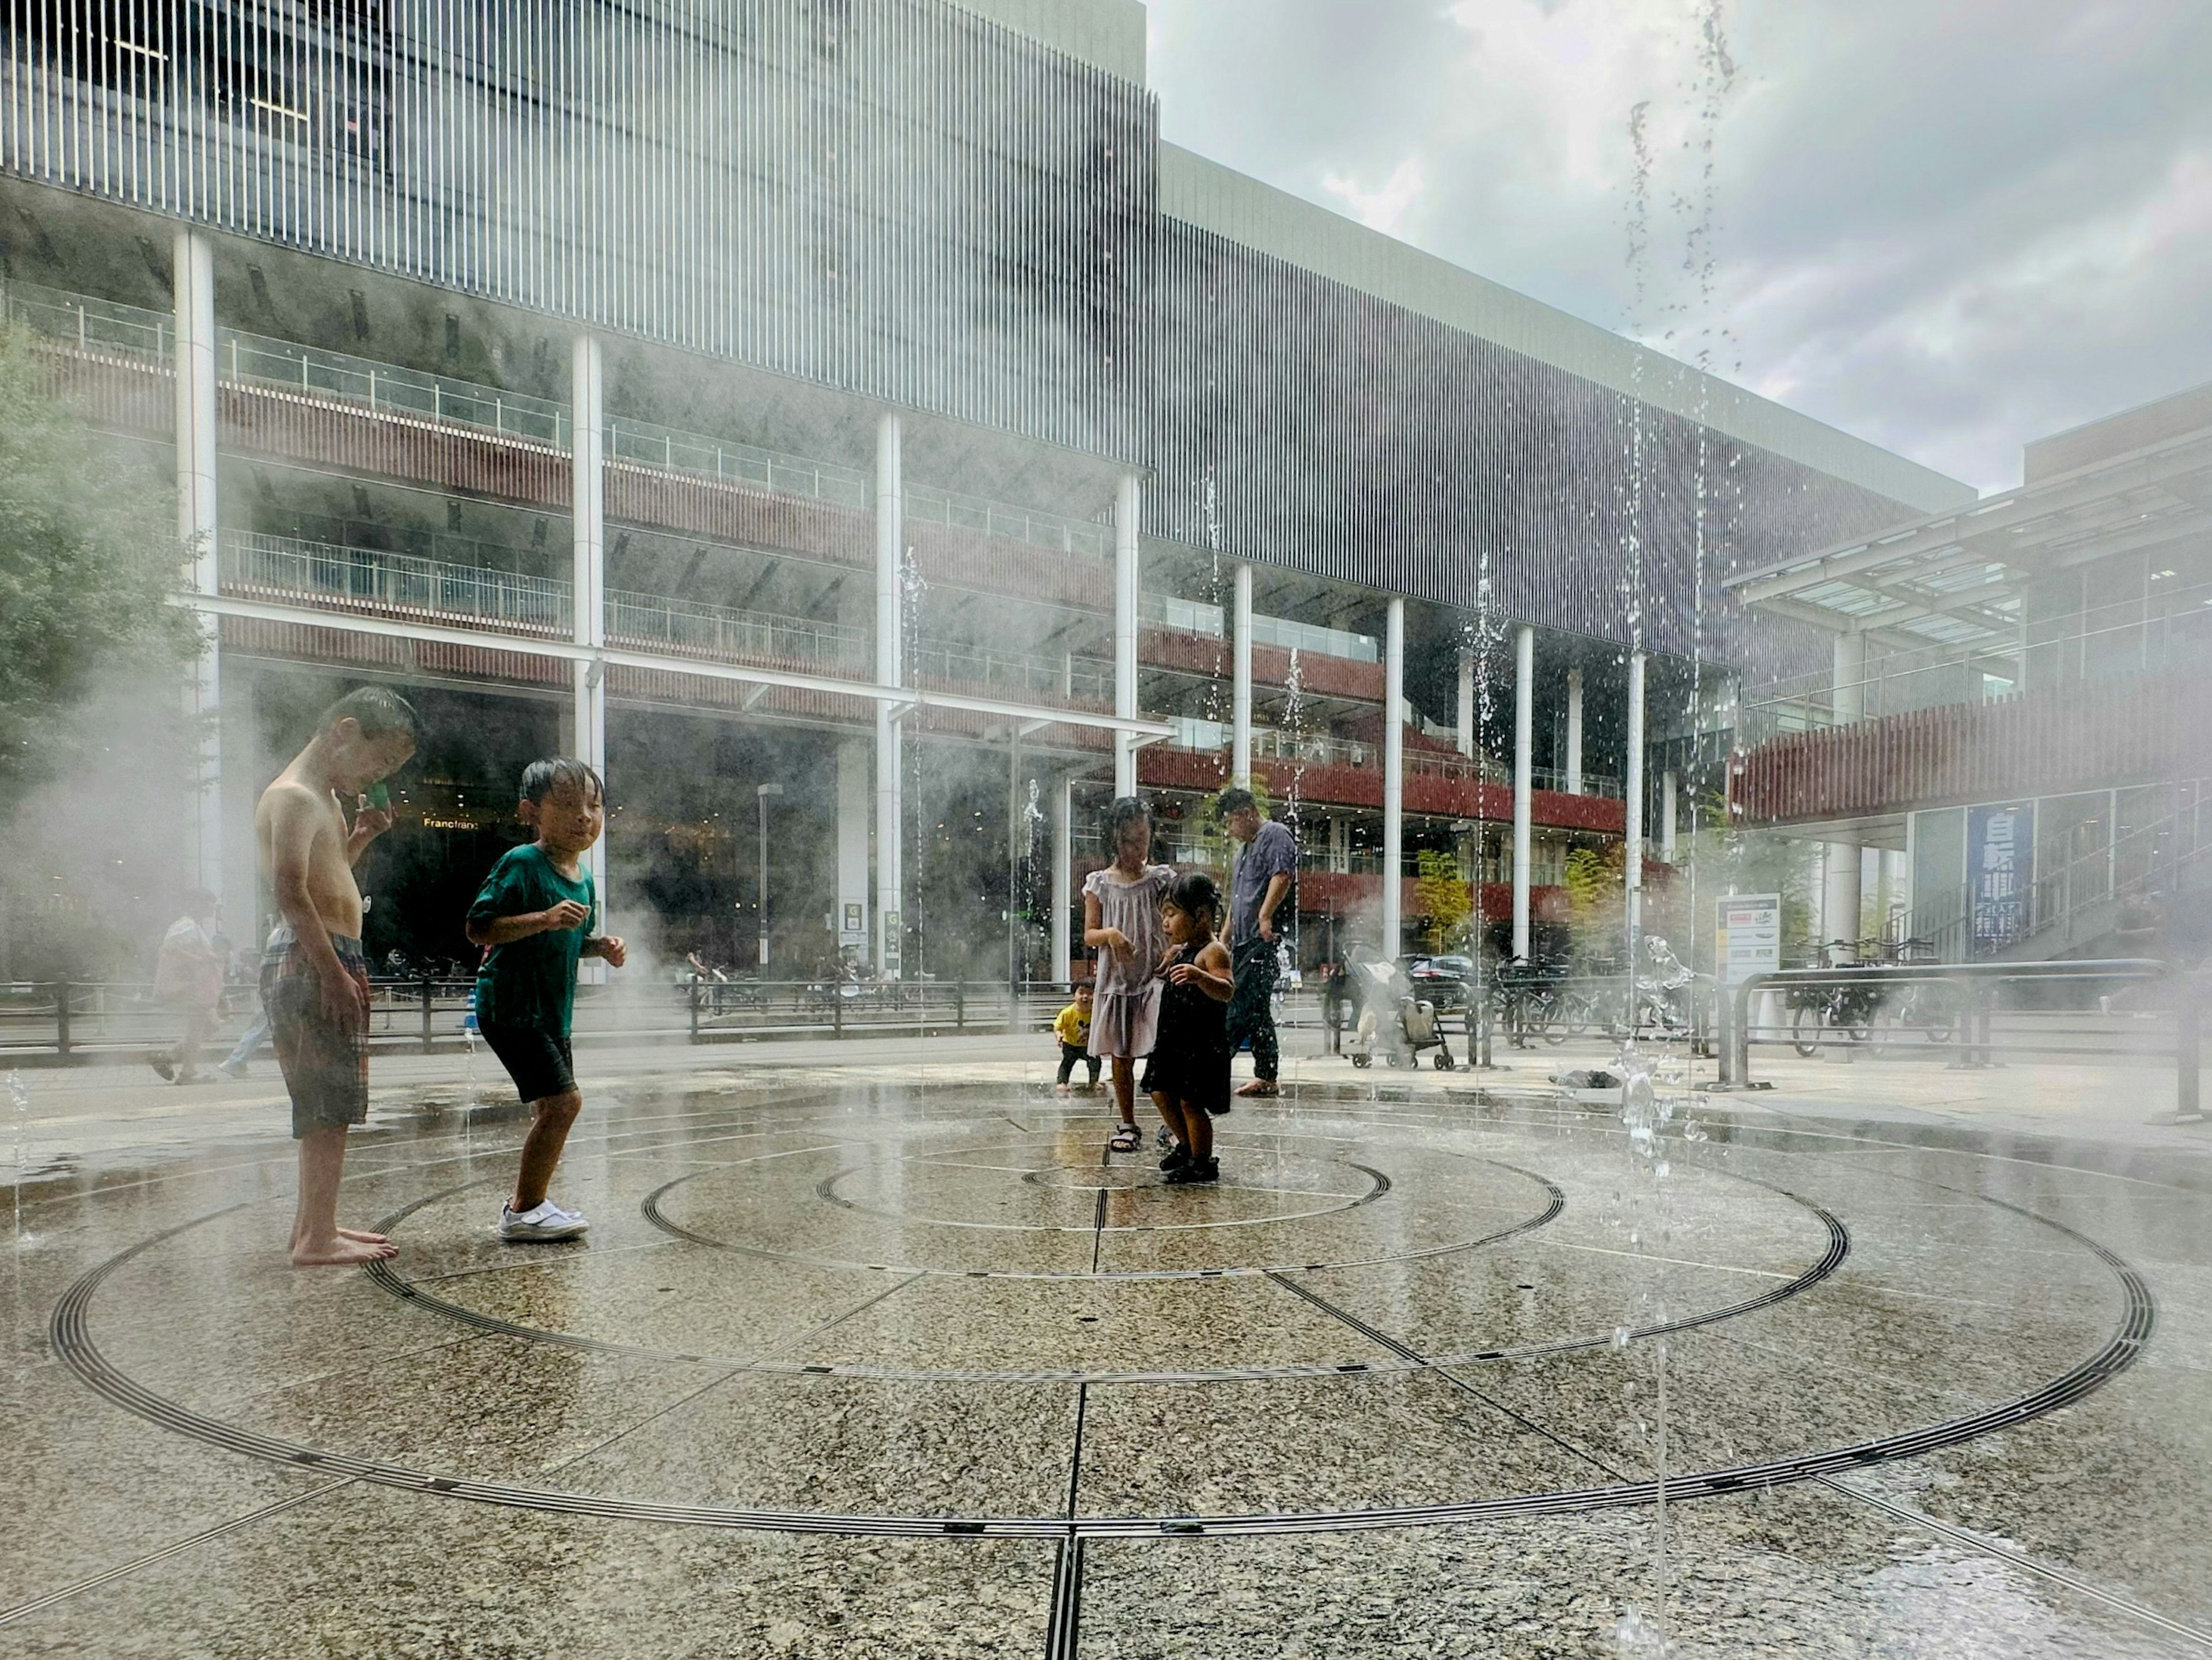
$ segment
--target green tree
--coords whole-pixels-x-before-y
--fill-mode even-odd
[[[64,769],[76,757],[73,714],[119,672],[181,668],[194,654],[198,637],[192,617],[170,603],[182,580],[187,553],[173,534],[173,508],[148,467],[132,465],[121,446],[103,439],[49,392],[49,359],[27,330],[0,327],[0,812],[19,805],[24,788]]]
[[[1461,942],[1474,909],[1471,885],[1461,870],[1456,855],[1450,851],[1428,848],[1418,850],[1415,896],[1419,915],[1426,917],[1432,948],[1441,951]]]
[[[196,747],[182,697],[185,670],[198,649],[198,623],[173,603],[188,555],[174,532],[174,497],[148,457],[98,433],[51,392],[52,359],[27,330],[0,326],[0,824],[9,833],[11,856],[0,872],[0,957],[15,975],[80,974],[112,970],[147,931],[166,926],[185,847]]]

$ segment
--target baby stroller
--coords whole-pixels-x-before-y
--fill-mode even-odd
[[[1415,997],[1411,980],[1394,961],[1371,960],[1355,963],[1351,972],[1360,1006],[1356,1042],[1350,1055],[1354,1067],[1368,1068],[1379,1045],[1387,1065],[1395,1067],[1417,1066],[1421,1051],[1434,1049],[1433,1064],[1437,1070],[1455,1070],[1437,1007],[1432,1002]]]

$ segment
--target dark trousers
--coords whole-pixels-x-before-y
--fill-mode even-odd
[[[1235,946],[1232,956],[1235,986],[1225,1019],[1231,1053],[1249,1043],[1258,1079],[1275,1081],[1279,1073],[1279,1049],[1271,1004],[1279,974],[1276,943],[1255,936]]]
[[[1060,1043],[1060,1059],[1055,1084],[1065,1085],[1069,1082],[1075,1067],[1079,1061],[1088,1065],[1089,1083],[1095,1086],[1099,1081],[1101,1068],[1101,1057],[1089,1054],[1085,1047],[1063,1043]]]

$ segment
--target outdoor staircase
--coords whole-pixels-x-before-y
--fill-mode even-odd
[[[1965,888],[1931,897],[1892,923],[1887,932],[1893,940],[1929,939],[1939,961],[2037,962],[2071,957],[2143,954],[2161,934],[2203,935],[2212,922],[2212,824],[2202,786],[2185,790],[2183,805],[2108,844],[2038,878],[2023,896],[2024,928],[2008,944],[1984,953],[1974,950],[1972,891]],[[2205,946],[2185,948],[2180,939],[2169,939],[2157,948],[2200,956]]]

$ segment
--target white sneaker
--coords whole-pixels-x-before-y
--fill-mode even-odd
[[[529,1211],[519,1213],[504,1203],[497,1231],[501,1240],[522,1242],[564,1240],[584,1234],[590,1225],[584,1215],[563,1210],[549,1199]]]

